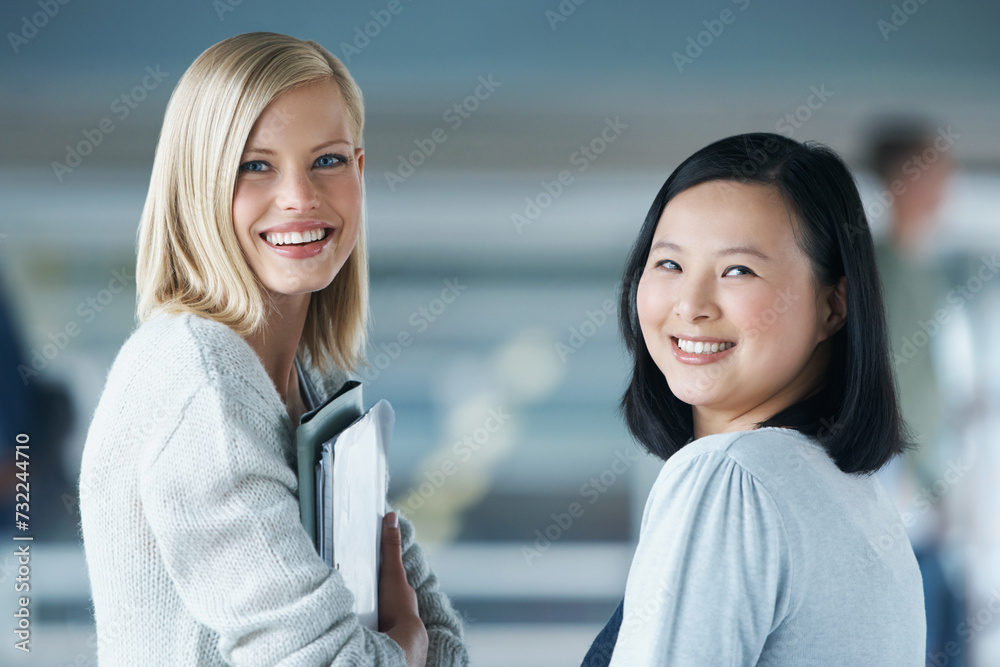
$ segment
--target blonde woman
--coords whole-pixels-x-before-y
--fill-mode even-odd
[[[250,33],[228,39],[204,51],[180,80],[167,108],[138,237],[138,325],[115,359],[87,436],[80,482],[83,538],[92,587],[100,665],[430,665],[466,665],[461,624],[414,541],[411,524],[389,512],[384,526],[379,596],[379,634],[361,627],[352,611],[352,597],[339,573],[324,564],[299,521],[293,433],[301,415],[326,400],[362,361],[368,307],[363,184],[363,106],[361,93],[343,64],[316,43],[271,33]]]

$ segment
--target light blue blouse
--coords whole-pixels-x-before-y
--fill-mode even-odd
[[[758,430],[711,435],[689,443],[665,463],[649,495],[643,517],[640,539],[628,577],[621,628],[611,663],[612,667],[736,665],[866,665],[919,667],[924,664],[925,622],[921,575],[898,513],[875,476],[842,473],[817,440],[790,429],[763,428]]]

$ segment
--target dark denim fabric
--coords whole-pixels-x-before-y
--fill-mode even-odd
[[[622,600],[606,625],[598,635],[584,659],[581,667],[608,667],[617,639],[623,616],[623,608],[624,600]]]

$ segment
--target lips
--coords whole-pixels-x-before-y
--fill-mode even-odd
[[[687,365],[696,366],[717,363],[735,352],[736,343],[724,339],[704,337],[681,338],[670,336],[672,355],[678,362]],[[702,352],[689,352],[680,346],[680,344],[695,350],[700,344]],[[718,344],[715,353],[711,349]]]
[[[305,232],[323,228],[334,229],[332,224],[316,220],[311,220],[307,221],[291,221],[274,225],[264,229],[258,233],[262,236],[273,233],[284,233],[297,232],[301,234]]]
[[[319,220],[310,220],[306,221],[291,221],[271,226],[257,234],[270,248],[286,248],[294,246],[303,246],[321,242],[332,237],[336,229],[333,225]]]
[[[335,228],[328,223],[321,221],[291,221],[269,227],[258,234],[261,239],[272,246],[299,244],[320,240],[324,237],[328,238],[333,235]]]
[[[265,241],[272,246],[301,245],[320,241],[327,237],[332,231],[327,228],[319,228],[302,232],[295,231],[280,233],[282,232],[269,232],[262,235]]]
[[[305,237],[298,231],[260,233],[260,237],[265,247],[271,252],[288,259],[307,259],[317,256],[329,246],[335,243],[336,230],[328,225],[324,227],[313,226],[311,231],[304,231]]]
[[[702,354],[706,355],[721,352],[734,347],[736,343],[724,339],[705,337],[686,337],[676,336],[672,338],[678,348],[684,352],[691,354]]]

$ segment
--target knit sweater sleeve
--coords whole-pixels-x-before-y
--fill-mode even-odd
[[[417,593],[419,613],[427,631],[429,641],[426,667],[464,667],[468,665],[469,657],[463,642],[463,631],[461,621],[444,593],[440,590],[437,578],[431,570],[424,552],[415,540],[415,532],[411,522],[400,515],[400,525],[402,537],[403,561],[408,581]]]
[[[627,581],[622,624],[611,662],[612,667],[646,666],[756,665],[768,637],[787,614],[790,563],[787,538],[780,512],[765,486],[724,451],[711,451],[678,462],[668,461],[653,487],[648,500],[639,541]]]
[[[146,455],[140,467],[141,506],[173,586],[194,618],[217,633],[219,653],[232,665],[331,666],[405,665],[404,652],[388,637],[361,627],[352,611],[352,597],[339,574],[320,559],[300,524],[295,475],[277,445],[266,437],[262,415],[210,383],[196,390],[186,403],[178,423],[164,442]]]

